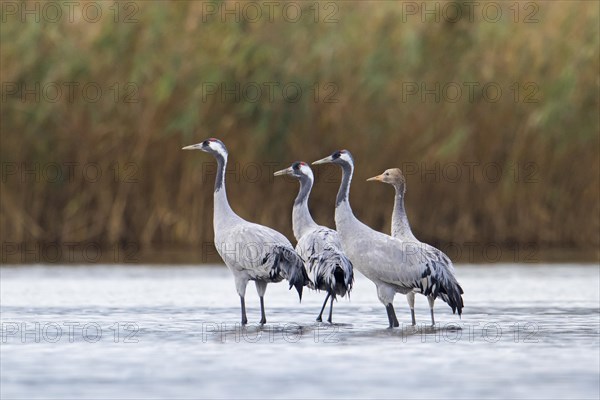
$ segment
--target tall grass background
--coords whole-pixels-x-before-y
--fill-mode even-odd
[[[180,147],[214,136],[224,141],[230,150],[227,188],[231,205],[242,217],[276,228],[291,238],[291,206],[298,186],[289,179],[274,179],[269,173],[296,160],[314,161],[342,147],[352,151],[357,164],[350,197],[356,216],[378,230],[388,231],[393,199],[392,187],[364,180],[394,166],[408,169],[407,211],[416,236],[433,244],[461,243],[534,244],[543,248],[566,248],[596,252],[600,243],[599,99],[599,3],[584,1],[538,1],[537,22],[524,23],[526,2],[518,3],[522,14],[516,24],[505,2],[503,18],[494,23],[485,20],[478,11],[473,22],[465,17],[454,23],[425,16],[407,16],[401,2],[336,2],[335,22],[325,23],[329,2],[319,3],[320,14],[315,23],[314,2],[298,3],[306,16],[293,23],[276,12],[272,22],[265,17],[252,21],[208,14],[206,4],[197,0],[172,2],[136,2],[135,23],[116,23],[105,2],[103,18],[93,24],[78,17],[74,22],[24,21],[8,15],[1,28],[1,79],[3,83],[0,154],[3,166],[0,215],[1,241],[18,243],[93,242],[108,245],[136,242],[141,248],[203,249],[212,242],[212,196],[214,161],[205,153],[182,152]],[[104,91],[100,102],[85,101],[78,90],[73,102],[64,94],[57,102],[9,91],[15,84],[32,88],[36,82],[43,86],[50,82],[98,83]],[[340,174],[335,168],[316,169],[317,180],[309,203],[316,221],[333,227],[334,200]],[[277,89],[272,102],[265,90],[256,102],[222,93],[207,95],[207,83],[244,88],[253,82],[265,89],[264,82],[294,83],[304,88],[297,101],[287,101]],[[405,93],[411,82],[432,89],[436,84],[458,83],[464,89],[458,101]],[[19,173],[37,164],[42,169],[51,164],[75,163],[75,176],[52,179]],[[492,81],[504,91],[497,102],[488,101],[480,87]],[[81,168],[93,163],[103,174],[96,182],[83,174]],[[474,98],[469,100],[464,82],[478,82]],[[517,102],[510,88],[514,83],[521,85]],[[116,101],[109,86],[121,85]],[[456,165],[461,166],[461,177],[456,179]]]

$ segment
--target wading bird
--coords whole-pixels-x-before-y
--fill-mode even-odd
[[[448,256],[438,249],[428,244],[418,241],[412,232],[405,209],[404,202],[404,198],[406,191],[406,180],[400,169],[396,168],[386,170],[380,175],[367,179],[367,181],[378,181],[390,184],[395,188],[395,198],[392,216],[391,231],[392,237],[399,239],[404,242],[410,242],[416,244],[433,269],[432,273],[436,275],[436,280],[441,281],[454,282],[458,287],[459,293],[463,293],[454,276],[454,268],[452,263]],[[413,291],[407,293],[407,299],[411,312],[412,324],[416,326],[415,311],[414,313],[415,292]],[[435,325],[434,313],[433,309],[434,307],[435,297],[430,293],[427,297],[429,303],[432,327]],[[446,293],[440,291],[439,296],[449,303]]]
[[[313,289],[324,290],[327,294],[320,312],[316,320],[322,322],[322,315],[329,298],[330,306],[328,322],[332,324],[332,314],[333,302],[337,296],[344,296],[351,291],[353,280],[353,273],[352,264],[341,249],[341,244],[338,234],[335,230],[317,224],[311,216],[308,206],[308,200],[314,181],[313,172],[305,162],[295,162],[288,168],[274,173],[275,176],[288,175],[298,180],[300,185],[298,194],[294,202],[292,213],[292,222],[294,235],[297,241],[296,250],[303,259],[312,282],[309,286]]]
[[[289,288],[295,287],[301,300],[303,286],[307,285],[309,281],[302,259],[295,251],[290,242],[280,233],[270,228],[246,221],[237,215],[231,208],[228,201],[225,188],[225,173],[228,155],[226,147],[220,140],[212,138],[200,143],[184,147],[183,150],[201,150],[214,156],[218,165],[214,191],[214,243],[219,254],[234,276],[236,288],[241,300],[241,321],[244,326],[247,322],[245,303],[245,292],[248,281],[253,280],[260,298],[261,314],[260,324],[266,323],[266,317],[264,307],[264,296],[268,282],[279,282],[284,279],[289,281]]]
[[[334,163],[342,168],[342,178],[336,201],[335,215],[336,229],[340,236],[343,250],[352,262],[353,266],[376,285],[378,297],[386,308],[390,328],[400,326],[392,304],[396,292],[404,294],[416,291],[435,298],[443,294],[442,299],[447,302],[454,312],[458,311],[459,317],[462,313],[463,301],[461,296],[462,290],[453,276],[438,274],[437,263],[427,257],[427,253],[416,243],[402,241],[374,230],[361,222],[353,215],[349,200],[349,191],[354,168],[354,161],[351,154],[346,150],[340,150],[327,157],[314,162],[313,164]]]

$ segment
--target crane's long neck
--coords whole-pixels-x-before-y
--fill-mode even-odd
[[[227,157],[220,154],[215,155],[218,164],[214,190],[214,222],[215,226],[219,223],[228,218],[237,216],[230,207],[227,197],[225,186],[225,174],[227,162]]]
[[[299,179],[300,185],[299,191],[294,203],[292,214],[293,230],[294,236],[298,241],[308,231],[317,227],[317,226],[310,213],[308,206],[308,198],[312,188],[313,182],[311,178],[307,176],[303,176]]]
[[[394,185],[396,195],[395,196],[391,227],[391,231],[392,237],[404,239],[416,239],[413,234],[409,224],[405,209],[404,202],[405,191],[403,186]]]
[[[352,178],[353,174],[353,166],[350,164],[342,164],[342,178],[341,182],[336,199],[336,220],[339,211],[340,215],[346,215],[354,218],[350,205],[349,200],[349,191]]]

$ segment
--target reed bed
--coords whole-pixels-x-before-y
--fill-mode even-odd
[[[255,18],[246,3],[181,1],[168,4],[159,2],[120,3],[120,14],[116,17],[109,2],[99,2],[103,16],[93,23],[76,15],[75,21],[19,20],[19,15],[4,15],[1,29],[2,145],[1,231],[3,243],[98,243],[104,246],[135,243],[144,248],[209,248],[212,240],[212,189],[215,165],[210,155],[180,151],[181,147],[214,136],[224,140],[230,152],[227,188],[232,207],[243,217],[276,228],[291,238],[291,206],[298,187],[291,180],[272,177],[272,172],[296,160],[314,161],[341,147],[351,150],[357,164],[350,198],[356,215],[376,229],[388,231],[393,199],[393,188],[364,180],[391,167],[403,167],[408,179],[407,210],[416,236],[437,245],[474,243],[521,244],[589,250],[600,246],[599,73],[599,5],[595,2],[520,2],[518,17],[507,3],[501,3],[502,18],[493,23],[477,10],[471,22],[464,2],[428,2],[428,7],[464,13],[463,18],[423,13],[421,2],[289,2],[302,11],[300,19],[275,11],[271,20],[265,14]],[[310,204],[316,220],[331,227],[339,173],[335,168],[319,168]],[[235,11],[240,20],[221,14],[222,6]]]

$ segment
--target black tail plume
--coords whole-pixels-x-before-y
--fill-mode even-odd
[[[298,293],[301,302],[302,297],[303,287],[309,284],[310,280],[306,271],[302,258],[292,249],[277,246],[274,250],[276,256],[272,269],[289,281],[289,289],[295,287]]]
[[[457,311],[459,316],[461,316],[464,303],[462,298],[463,290],[461,286],[457,282],[453,282],[453,284],[447,285],[443,285],[440,289],[439,295],[451,308],[454,315]]]

